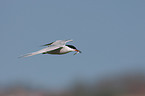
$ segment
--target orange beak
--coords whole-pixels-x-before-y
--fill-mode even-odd
[[[76,48],[75,51],[81,53],[81,51],[77,50]]]

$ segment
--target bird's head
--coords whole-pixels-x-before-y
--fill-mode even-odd
[[[82,52],[72,45],[65,45],[67,46],[77,52],[74,54],[74,55],[78,53],[82,53]]]

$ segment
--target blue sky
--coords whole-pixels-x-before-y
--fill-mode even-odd
[[[1,0],[0,3],[0,35],[0,42],[1,46],[0,55],[0,84],[6,84],[16,82],[28,82],[33,85],[46,87],[51,88],[63,88],[72,84],[76,78],[82,78],[85,80],[96,80],[102,77],[112,75],[119,74],[131,70],[137,70],[144,71],[145,69],[145,11],[144,0],[72,0],[6,0]],[[74,45],[83,52],[79,54],[73,56],[73,52],[62,56],[46,55],[39,55],[26,58],[18,59],[17,57],[24,54],[42,49],[41,45],[60,39],[72,39],[75,41],[68,43]]]

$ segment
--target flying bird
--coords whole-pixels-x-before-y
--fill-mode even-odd
[[[49,46],[45,48],[35,52],[29,53],[25,55],[21,56],[22,57],[27,57],[39,54],[54,54],[58,55],[65,54],[71,52],[76,51],[76,53],[74,55],[78,53],[81,53],[81,51],[80,51],[75,47],[72,45],[66,45],[67,42],[74,41],[72,40],[58,40],[56,41],[48,44],[42,45],[45,46]]]

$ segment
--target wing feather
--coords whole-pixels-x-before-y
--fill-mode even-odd
[[[19,57],[19,58],[32,56],[35,55],[47,52],[58,49],[59,48],[64,46],[51,46],[46,48],[45,48],[35,52],[29,53]]]
[[[65,45],[67,42],[74,41],[70,39],[68,40],[58,40],[54,42],[43,45],[44,46],[48,46],[49,47],[51,45]]]

